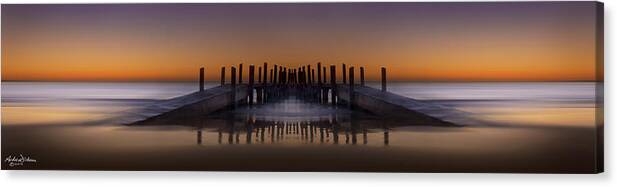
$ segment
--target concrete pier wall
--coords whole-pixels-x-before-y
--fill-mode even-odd
[[[143,119],[126,120],[123,122],[138,125],[149,121],[161,119],[170,119],[180,117],[196,115],[203,115],[209,113],[232,106],[236,103],[246,103],[248,94],[246,85],[237,85],[234,90],[231,85],[226,85],[222,86],[219,86],[199,92],[195,92],[187,95],[175,98],[146,107],[151,112],[146,112],[141,115]]]
[[[385,117],[389,120],[396,121],[410,125],[455,126],[474,124],[481,124],[476,120],[471,119],[469,114],[453,109],[421,101],[373,88],[364,86],[355,85],[353,91],[354,95],[350,97],[350,92],[349,85],[337,84],[334,93],[338,101],[336,105],[352,107],[368,111],[377,115]],[[248,100],[249,86],[245,84],[235,85],[235,91],[232,85],[219,86],[168,100],[149,106],[143,111],[138,112],[138,117],[128,120],[124,120],[125,124],[146,124],[146,122],[157,122],[154,124],[163,124],[178,123],[176,119],[198,115],[205,115],[212,112],[234,106],[246,104]],[[275,96],[278,94],[276,87],[269,87],[265,94]],[[320,92],[308,92],[304,89],[302,96],[308,98],[306,94],[318,96]],[[255,86],[256,90],[265,89],[261,86]]]
[[[415,125],[453,126],[457,126],[453,123],[430,115],[417,110],[420,107],[427,107],[428,104],[409,98],[387,92],[383,92],[377,89],[368,87],[356,86],[354,88],[353,100],[350,101],[349,85],[337,85],[337,97],[342,101],[347,103],[351,102],[351,106],[360,108],[371,112],[378,115],[386,117],[393,120],[399,120],[406,123],[412,123]]]

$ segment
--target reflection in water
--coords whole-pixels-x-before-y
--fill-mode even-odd
[[[302,97],[296,97],[289,93],[276,98],[270,98],[268,103],[263,103],[251,105],[240,105],[228,110],[221,111],[207,116],[203,119],[184,119],[188,121],[202,121],[197,125],[197,143],[200,145],[204,144],[203,140],[204,132],[217,132],[217,144],[225,144],[222,140],[227,139],[226,144],[285,144],[291,145],[308,144],[344,144],[357,145],[360,137],[363,145],[368,145],[368,133],[383,133],[383,145],[388,145],[389,141],[388,130],[388,123],[369,113],[342,106],[335,106],[313,102]]]
[[[279,121],[275,122],[269,121],[250,120],[241,125],[229,123],[224,127],[211,130],[218,132],[218,144],[223,144],[221,140],[226,137],[228,140],[227,144],[252,144],[254,135],[259,144],[292,144],[296,143],[309,144],[322,144],[326,143],[333,144],[339,144],[339,135],[345,135],[345,144],[352,144],[354,145],[358,143],[358,132],[362,132],[362,141],[364,145],[368,144],[368,133],[375,133],[383,131],[383,139],[384,145],[388,145],[389,139],[387,128],[373,128],[369,129],[366,125],[361,126],[351,123],[351,126],[342,126],[334,120],[327,120],[316,122],[289,122]],[[201,146],[204,127],[196,130],[197,136],[197,143]],[[266,136],[270,138],[268,142],[265,141]],[[315,139],[319,139],[318,143]],[[243,141],[240,140],[243,136]]]
[[[202,144],[202,130],[200,129],[198,130],[197,131],[197,144],[200,145]]]

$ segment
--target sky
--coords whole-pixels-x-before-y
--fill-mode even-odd
[[[432,81],[585,81],[602,80],[603,70],[596,53],[603,50],[596,35],[598,31],[595,2],[517,2],[485,3],[386,3],[212,4],[108,4],[2,5],[2,42],[2,80],[73,81],[173,81],[196,80],[199,67],[205,67],[207,80],[219,80],[221,67],[242,63],[260,65],[265,62],[293,67],[320,62],[327,65],[334,64],[340,69],[342,64],[365,67],[367,79],[378,80],[381,66],[388,68],[388,80]]]

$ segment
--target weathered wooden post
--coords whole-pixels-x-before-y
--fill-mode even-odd
[[[349,71],[349,106],[351,107],[353,105],[354,97],[354,67],[352,66],[350,66]]]
[[[300,68],[300,75],[302,84],[306,84],[307,83],[306,78],[306,73],[305,75],[306,67],[307,66],[303,66],[301,67]]]
[[[268,69],[267,65],[269,65],[265,62],[264,61],[263,70],[264,76],[262,82],[264,85],[267,84],[267,77]]]
[[[311,85],[309,95],[311,98],[312,99],[318,99],[319,97],[319,93],[318,89],[316,92],[314,85],[316,84],[314,77],[315,79],[315,73],[314,69],[310,69],[309,71],[311,75]]]
[[[296,68],[296,81],[297,83],[295,84],[300,85],[301,83],[302,79],[301,75],[302,77],[301,73],[302,75],[302,69],[303,68],[300,67]]]
[[[283,75],[283,67],[281,66],[279,66],[279,73],[278,78],[280,79],[277,80],[278,84],[281,84],[282,83],[281,79],[283,78],[282,73]]]
[[[346,84],[347,83],[346,76],[347,69],[346,68],[346,64],[343,63],[342,66],[342,78],[343,84]]]
[[[323,103],[327,103],[328,99],[328,89],[323,86],[322,87],[322,101]],[[327,83],[326,79],[327,75],[326,66],[325,65],[322,67],[323,77],[321,78],[322,80],[322,82],[325,86]]]
[[[274,78],[272,83],[275,84],[277,84],[278,70],[278,65],[275,64],[274,67]]]
[[[239,64],[238,75],[238,84],[242,84],[243,80],[243,64],[241,63]]]
[[[290,85],[293,85],[294,84],[295,74],[295,68],[290,68],[288,74],[289,75],[288,80]]]
[[[255,68],[253,64],[252,63],[249,67],[249,87],[248,85],[249,90],[248,94],[249,98],[249,105],[252,105],[254,100],[253,92],[254,86],[254,81],[255,75],[254,77],[255,72]]]
[[[303,70],[304,72],[304,67],[300,67],[299,70],[299,76],[300,84],[304,85],[304,74]]]
[[[237,67],[233,66],[231,68],[231,84],[234,88],[236,85],[236,79],[237,81],[236,77],[237,79],[236,74],[236,68]]]
[[[325,84],[327,84],[327,82],[326,79],[327,81],[326,76],[327,78],[326,72],[326,68],[324,65],[323,70],[323,81],[321,81]]]
[[[306,72],[306,79],[307,85],[311,85],[312,84],[311,75],[311,69],[307,67],[305,74]]]
[[[297,85],[299,82],[299,75],[300,71],[299,73],[300,69],[298,68],[294,68],[292,71],[292,84],[293,82],[294,86],[298,86]]]
[[[231,85],[232,89],[231,94],[231,101],[233,106],[235,107],[236,101],[235,103],[236,83],[236,69],[233,65],[231,68]]]
[[[284,80],[283,82],[284,77],[284,73],[285,67],[281,66],[279,66],[278,74],[278,78],[277,81],[279,85],[284,84]]]
[[[202,92],[204,91],[204,68],[202,67],[200,68],[199,81],[199,91]]]
[[[257,81],[260,85],[262,82],[262,68],[260,65],[258,68],[258,77]]]
[[[311,81],[314,85],[315,81],[315,71],[313,68],[311,71]]]
[[[225,83],[225,69],[224,65],[221,69],[221,85],[222,87]]]
[[[311,66],[310,64],[306,66],[306,72],[307,80],[308,84],[312,84],[313,82],[313,80],[311,78]]]
[[[284,67],[283,70],[283,79],[282,81],[285,85],[287,82],[287,67]]]
[[[302,71],[303,77],[303,81],[304,85],[307,85],[308,83],[308,77],[306,69],[306,66],[303,66]]]
[[[295,84],[298,85],[300,84],[301,79],[300,75],[301,77],[301,69],[299,66],[297,69],[296,67],[295,74]]]
[[[385,67],[381,67],[381,81],[382,87],[381,91],[385,92],[387,91],[386,82],[387,84],[386,75],[386,69]]]
[[[364,67],[360,67],[360,85],[363,86],[365,85],[364,71]]]
[[[293,76],[293,69],[291,68],[290,67],[286,74],[287,75],[286,80],[287,84],[291,84]]]
[[[321,73],[321,64],[319,61],[317,64],[317,81],[319,86],[321,86],[322,83],[321,76],[322,78]]]
[[[331,65],[330,68],[330,72],[331,90],[331,100],[332,105],[336,105],[336,72],[335,74],[336,70],[335,65]]]
[[[272,84],[274,79],[273,76],[274,76],[273,69],[270,69],[270,83]]]
[[[264,87],[263,86],[255,90],[257,91],[256,102],[258,103],[262,101]],[[264,84],[264,82],[262,82],[262,69],[264,72],[264,76],[266,75],[265,71],[266,70],[261,68],[263,67],[259,66],[258,76],[258,80],[259,84]]]

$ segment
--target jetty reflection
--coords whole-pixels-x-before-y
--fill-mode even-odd
[[[214,132],[218,135],[217,140],[217,144],[350,144],[352,145],[361,144],[365,145],[369,143],[368,133],[382,134],[381,139],[375,141],[383,142],[383,145],[388,145],[389,141],[389,130],[384,126],[361,124],[355,124],[351,121],[345,122],[339,122],[335,118],[319,121],[307,121],[297,122],[275,121],[269,121],[250,119],[243,123],[237,123],[231,120],[224,127],[216,128],[201,127],[196,130],[197,145],[203,144],[203,131],[207,131]]]
[[[317,100],[304,96],[294,88],[280,92],[274,97],[269,98],[268,102],[262,101],[252,105],[239,105],[204,116],[200,119],[189,119],[185,121],[201,121],[195,125],[197,132],[197,144],[204,144],[204,134],[217,135],[216,144],[286,144],[290,145],[299,144],[348,144],[352,145],[369,143],[369,137],[373,138],[380,137],[378,141],[383,145],[389,145],[388,122],[379,117],[365,111],[356,109],[346,106],[324,104]],[[214,142],[205,142],[209,145]]]

